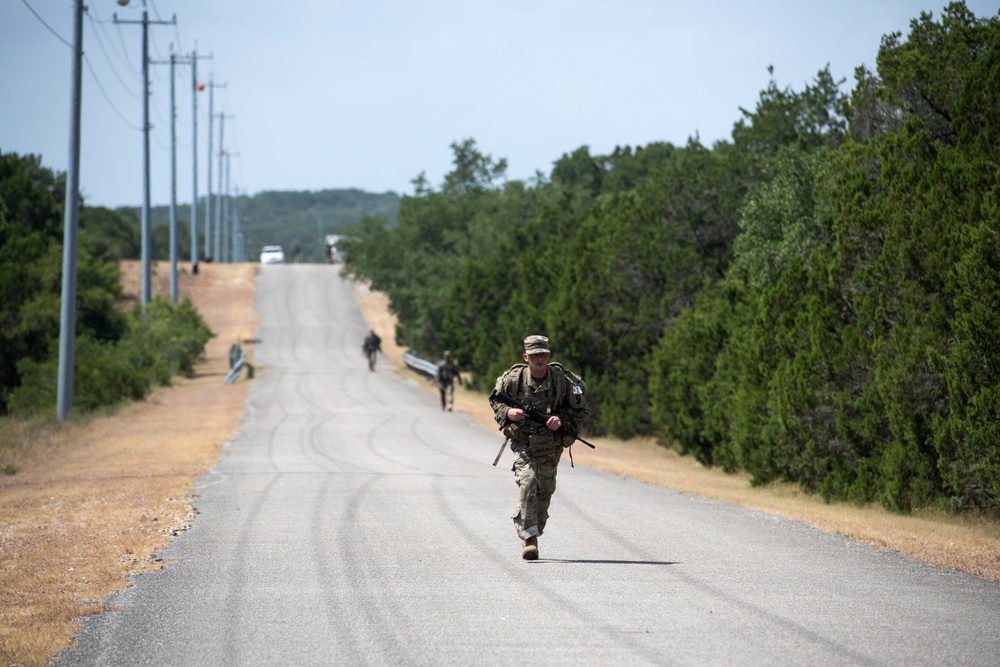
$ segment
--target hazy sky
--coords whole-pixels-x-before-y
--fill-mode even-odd
[[[411,181],[422,172],[436,189],[451,169],[451,143],[472,137],[482,153],[509,160],[508,179],[529,179],[538,171],[549,175],[554,161],[586,144],[594,155],[659,141],[683,144],[696,133],[706,145],[728,137],[743,108],[753,109],[772,64],[778,85],[800,90],[826,65],[851,88],[855,66],[873,67],[882,35],[897,31],[908,34],[910,20],[929,10],[938,18],[946,0],[423,0],[322,0],[274,1],[146,0],[151,19],[178,22],[149,27],[151,59],[168,62],[171,46],[186,57],[197,49],[199,81],[226,85],[214,90],[214,113],[225,113],[225,147],[231,154],[230,187],[250,195],[265,190],[314,190],[355,187],[374,192],[413,193]],[[141,21],[143,1],[88,0],[89,12],[84,22],[84,69],[80,183],[88,204],[140,206],[142,199],[141,25],[112,21]],[[45,166],[65,172],[68,157],[72,0],[0,0],[0,151],[41,155]],[[153,205],[170,203],[170,66],[151,65],[151,189]],[[178,204],[192,200],[192,71],[187,65],[176,67]],[[207,193],[209,89],[198,94],[198,194]],[[969,0],[966,5],[980,18],[997,14],[997,0]],[[219,151],[219,118],[215,118],[213,147]],[[214,158],[213,189],[217,189],[218,163]]]

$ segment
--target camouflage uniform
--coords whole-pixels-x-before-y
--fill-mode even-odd
[[[368,359],[369,370],[374,372],[376,364],[378,352],[381,351],[381,338],[372,329],[369,334],[364,340],[362,347],[363,353]]]
[[[452,359],[449,351],[446,351],[442,362],[437,366],[435,376],[435,383],[439,390],[442,410],[452,411],[454,400],[454,381],[457,380],[460,385],[463,383],[458,366]]]
[[[510,440],[514,458],[512,470],[519,488],[519,500],[512,517],[517,532],[523,541],[535,538],[543,533],[548,517],[549,504],[556,487],[557,467],[564,448],[572,444],[573,438],[551,430],[544,424],[529,420],[513,422],[506,416],[510,408],[495,398],[491,403],[497,422]],[[494,387],[524,404],[535,408],[544,413],[559,416],[564,428],[576,432],[589,415],[585,397],[585,385],[579,377],[567,371],[558,363],[548,363],[546,376],[541,379],[532,378],[528,365],[516,364],[498,378]],[[525,341],[527,355],[531,345],[548,345],[547,337],[529,336]]]

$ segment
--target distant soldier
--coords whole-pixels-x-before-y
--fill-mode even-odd
[[[381,350],[381,338],[372,329],[364,340],[362,347],[363,354],[368,357],[368,363],[370,371],[374,371],[378,354]]]
[[[454,382],[456,379],[461,386],[463,383],[459,369],[456,363],[452,360],[450,351],[445,351],[443,357],[443,361],[438,364],[435,375],[435,384],[438,388],[440,393],[441,407],[442,411],[452,411],[454,400]]]

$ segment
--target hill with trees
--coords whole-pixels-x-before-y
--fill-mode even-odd
[[[338,233],[347,226],[358,223],[364,216],[380,217],[389,227],[394,226],[401,198],[393,192],[371,193],[356,189],[331,189],[319,191],[265,191],[252,195],[242,194],[231,198],[229,211],[238,216],[244,240],[244,250],[248,261],[255,261],[263,245],[281,245],[290,261],[293,248],[299,248],[298,262],[324,262],[323,240],[326,235]],[[169,259],[169,206],[152,207],[150,214],[154,259]],[[190,201],[177,207],[179,258],[190,262]],[[199,253],[204,260],[204,198],[200,198],[199,213]],[[140,209],[125,209],[124,213],[139,219]]]

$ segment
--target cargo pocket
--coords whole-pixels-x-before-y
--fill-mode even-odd
[[[547,429],[543,432],[529,435],[529,448],[534,453],[541,453],[553,450],[562,446],[561,441],[553,431]]]

